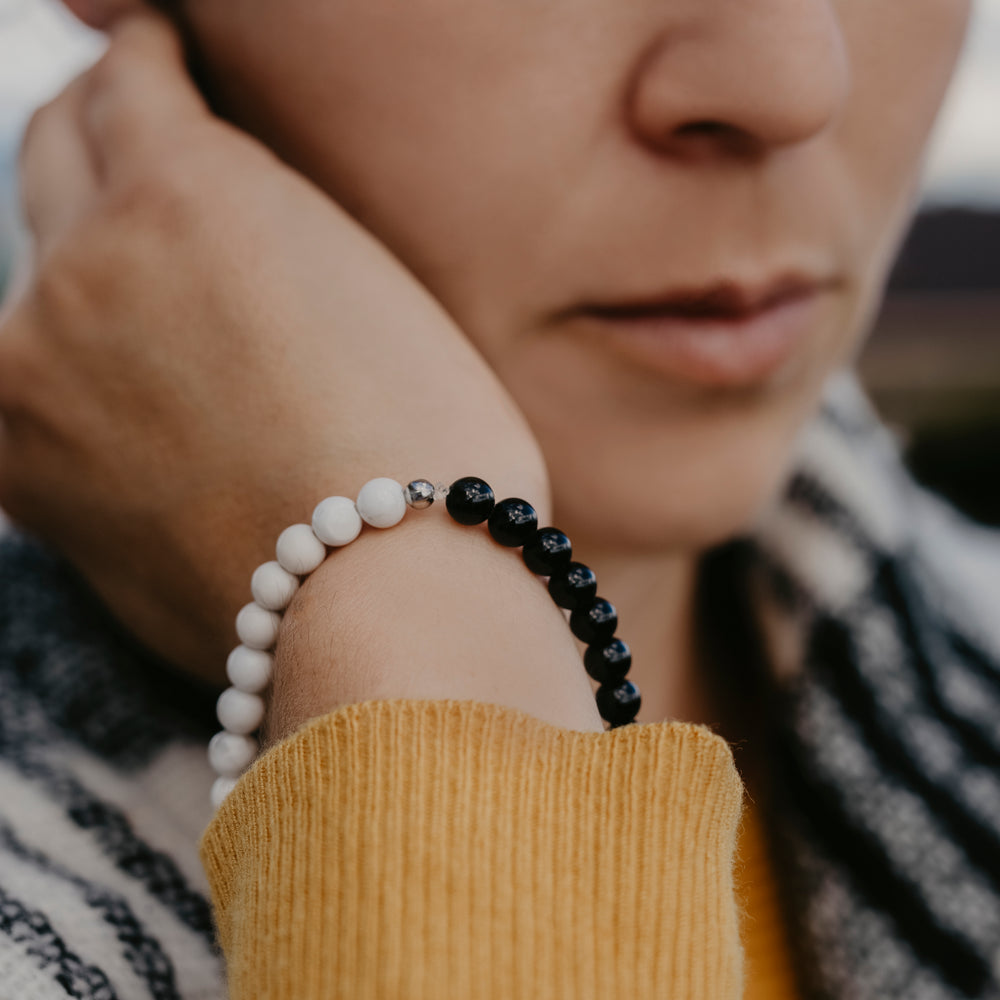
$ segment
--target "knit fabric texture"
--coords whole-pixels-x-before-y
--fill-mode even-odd
[[[207,831],[203,846],[234,1000],[380,1000],[488,1000],[529,996],[538,1000],[597,1000],[610,996],[645,998],[667,995],[696,1000],[740,1000],[744,983],[732,867],[743,790],[726,743],[703,727],[677,723],[635,726],[602,733],[569,732],[509,708],[475,702],[386,700],[350,706],[315,721],[269,754],[238,784]]]
[[[803,995],[828,1000],[1000,998],[1000,543],[997,533],[968,524],[908,480],[892,441],[849,379],[835,381],[823,411],[804,433],[786,495],[756,532],[705,559],[710,624],[719,647],[730,647],[723,683],[762,713],[767,794],[761,806],[773,852]],[[48,1000],[59,997],[219,998],[226,993],[196,842],[209,820],[204,744],[212,733],[213,695],[135,647],[60,560],[25,538],[0,540],[0,1000]],[[294,751],[252,772],[240,786],[249,822],[214,836],[216,895],[239,891],[235,875],[222,869],[227,850],[242,852],[244,891],[256,875],[267,885],[269,829],[259,826],[272,795],[326,787],[315,765],[339,739],[336,719],[316,722],[331,744],[311,758]],[[394,722],[403,745],[428,731]],[[435,740],[454,739],[446,719],[437,718]],[[685,996],[663,982],[647,995]],[[536,859],[542,880],[551,847]],[[422,944],[438,951],[448,943],[433,937]],[[240,930],[219,921],[224,938]],[[523,739],[516,725],[502,739]]]
[[[211,816],[205,797],[212,780],[204,744],[213,731],[214,696],[140,651],[115,625],[67,566],[33,542],[11,535],[0,541],[0,1000],[52,1000],[56,998],[190,1000],[217,1000],[225,994],[222,964],[215,941],[207,884],[196,850],[197,837]]]
[[[769,744],[770,822],[782,871],[803,990],[810,996],[854,1000],[1000,998],[1000,533],[971,524],[912,482],[901,462],[896,442],[878,421],[852,379],[832,383],[826,407],[804,436],[784,501],[745,549],[745,593],[767,649],[761,665],[767,677],[764,733]]]

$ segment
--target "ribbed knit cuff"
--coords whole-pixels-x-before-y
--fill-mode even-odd
[[[600,734],[564,730],[514,710],[478,702],[397,700],[353,704],[314,721],[266,754],[241,780],[205,833],[200,850],[212,889],[233,999],[531,1000],[668,997],[678,1000],[736,1000],[742,993],[742,963],[732,867],[743,790],[726,743],[703,728],[684,724],[635,725]]]

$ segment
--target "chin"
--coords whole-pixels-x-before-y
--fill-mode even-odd
[[[539,338],[530,353],[500,374],[524,412],[543,450],[551,482],[555,523],[573,537],[602,548],[639,553],[697,553],[751,531],[781,493],[789,474],[798,435],[815,413],[829,374],[843,367],[857,342],[854,332],[863,328],[859,297],[844,297],[775,377],[740,388],[705,387],[662,377],[641,367],[617,363],[600,342],[580,345],[571,338]]]
[[[633,552],[699,552],[748,532],[775,501],[787,478],[796,435],[805,418],[792,420],[787,413],[766,411],[754,414],[736,412],[729,416],[683,422],[680,426],[661,428],[621,428],[617,435],[607,427],[575,433],[573,440],[554,441],[547,435],[540,435],[552,483],[556,524],[565,531],[600,545]]]

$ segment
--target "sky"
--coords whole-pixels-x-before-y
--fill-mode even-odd
[[[933,140],[925,176],[925,201],[936,203],[985,205],[1000,210],[1000,0],[974,0],[976,5],[965,53]],[[101,51],[100,37],[80,27],[54,0],[0,0],[0,172],[9,173],[16,151],[18,136],[32,109],[54,94],[68,78],[95,59]]]

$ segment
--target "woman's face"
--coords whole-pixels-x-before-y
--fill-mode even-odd
[[[313,179],[389,246],[455,317],[516,398],[539,437],[549,464],[560,523],[634,545],[701,546],[735,532],[757,513],[781,479],[795,433],[814,407],[826,376],[850,358],[870,319],[912,206],[922,151],[963,39],[969,0],[281,0],[191,0],[187,14],[225,111]],[[754,325],[745,318],[771,292],[783,300]]]

